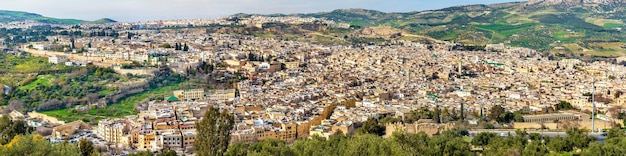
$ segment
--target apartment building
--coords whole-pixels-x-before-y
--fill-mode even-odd
[[[108,142],[117,143],[128,145],[129,141],[128,137],[129,129],[128,121],[119,119],[115,120],[103,120],[99,122],[96,131],[96,135],[104,140]]]
[[[288,124],[281,123],[279,127],[275,127],[269,126],[269,128],[259,125],[247,127],[236,131],[236,132],[231,134],[231,143],[240,142],[252,143],[258,141],[268,139],[273,139],[282,140],[288,142],[294,142],[297,138],[297,127],[296,123]]]
[[[235,97],[235,89],[227,89],[223,90],[215,90],[209,95],[209,99],[212,100],[225,101],[229,101],[234,99]]]
[[[184,101],[197,100],[205,100],[205,93],[203,89],[192,89],[190,90],[179,90],[173,91],[174,96],[178,97],[179,99]]]

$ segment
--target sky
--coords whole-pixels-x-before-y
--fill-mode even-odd
[[[310,13],[331,11],[337,9],[358,8],[371,9],[386,12],[403,12],[439,9],[454,6],[472,4],[490,4],[517,1],[515,0],[0,0],[0,10],[25,11],[39,14],[50,17],[59,18],[69,18],[87,20],[96,20],[102,18],[110,18],[115,20],[128,22],[154,20],[179,19],[212,18],[226,16],[238,13],[256,13],[261,14],[284,13]]]

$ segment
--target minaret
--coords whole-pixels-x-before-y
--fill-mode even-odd
[[[202,52],[201,56],[202,54],[201,58],[202,58],[201,62],[205,62],[206,60],[205,56],[205,52]]]

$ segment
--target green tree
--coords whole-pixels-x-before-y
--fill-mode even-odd
[[[560,152],[565,152],[572,151],[571,145],[567,142],[565,138],[558,136],[554,137],[546,138],[547,145],[551,151]]]
[[[204,116],[200,121],[196,123],[197,136],[194,142],[194,147],[197,155],[202,156],[219,156],[223,155],[227,151],[230,140],[230,132],[234,126],[234,116],[226,110],[221,111],[220,113],[219,108],[213,107],[209,107]]]
[[[158,154],[157,156],[177,156],[177,155],[176,151],[172,150],[168,150],[168,151]]]
[[[573,107],[569,102],[565,101],[560,101],[556,106],[557,110],[569,110],[573,109]]]
[[[381,136],[385,134],[385,127],[381,125],[379,125],[379,123],[378,119],[374,118],[370,118],[362,124],[357,130],[357,133],[362,134],[372,134],[376,135]]]
[[[255,143],[250,146],[249,149],[248,155],[259,156],[273,155],[276,156],[292,156],[297,154],[289,147],[287,143],[281,140],[269,139],[267,139],[260,142]]]
[[[493,120],[497,120],[501,115],[505,113],[505,109],[501,106],[500,105],[496,105],[489,110],[490,113],[488,115],[489,119]]]
[[[164,48],[172,48],[170,44],[168,43],[164,43],[164,45],[163,43],[161,47]]]
[[[588,135],[586,131],[576,128],[572,128],[566,131],[567,135],[565,138],[566,142],[570,143],[571,149],[577,148],[580,149],[588,147],[589,143],[596,140],[595,139],[593,136]]]
[[[182,49],[184,51],[189,51],[189,48],[187,44],[185,43]]]
[[[127,156],[155,156],[153,155],[155,154],[150,151],[139,151],[141,152],[132,153]]]
[[[549,154],[549,151],[546,146],[539,141],[536,141],[532,142],[527,145],[526,146],[522,152],[522,155],[535,156],[539,156]]]
[[[430,139],[426,133],[422,132],[420,132],[416,134],[408,134],[400,132],[395,132],[392,136],[392,138],[404,151],[418,155],[421,152],[429,150],[428,147],[428,143]]]
[[[398,144],[388,139],[384,139],[378,136],[371,134],[366,134],[362,135],[358,135],[353,137],[347,147],[346,152],[341,155],[408,155],[403,151],[402,151]]]
[[[3,115],[0,119],[0,136],[0,144],[6,144],[13,139],[14,136],[18,135],[22,135],[30,133],[34,130],[34,128],[27,125],[26,121],[22,120],[11,120],[9,116],[7,115]]]
[[[530,133],[529,135],[529,139],[533,141],[541,141],[543,137],[541,134],[537,133]]]
[[[440,135],[433,136],[429,141],[429,147],[431,150],[427,151],[426,155],[471,155],[470,144],[464,141],[459,130],[454,129],[452,130],[443,131]]]
[[[79,141],[79,145],[78,145],[82,156],[90,156],[94,151],[94,147],[92,142],[87,140],[88,139],[82,138]]]
[[[441,111],[439,107],[437,107],[436,109],[435,107],[434,113],[432,118],[435,123],[441,123]]]
[[[514,117],[514,121],[517,122],[524,122],[524,119],[522,114],[520,113],[515,113]]]
[[[482,132],[478,134],[471,140],[472,145],[479,146],[485,146],[489,144],[490,142],[491,141],[497,137],[499,137],[495,135],[497,134],[485,132]]]
[[[607,134],[607,138],[605,139],[609,140],[607,139],[618,138],[622,138],[626,137],[626,134],[625,136],[624,131],[619,128],[615,127],[614,128],[608,129]]]
[[[29,134],[30,135],[17,135],[11,140],[9,144],[4,146],[0,146],[0,155],[7,156],[24,156],[28,155],[41,156],[80,156],[80,151],[77,146],[70,144],[66,142],[53,145],[50,144],[49,141],[43,139],[41,136]]]
[[[508,123],[514,120],[515,116],[512,112],[508,111],[506,111],[506,112],[502,114],[495,120],[499,122],[500,123]]]
[[[240,156],[247,155],[248,153],[248,149],[250,145],[246,143],[235,143],[231,145],[230,146],[227,151],[224,155],[227,156]]]

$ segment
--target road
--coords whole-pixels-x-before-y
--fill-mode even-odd
[[[515,130],[471,130],[473,131],[469,131],[471,136],[474,136],[479,133],[484,132],[497,133],[495,134],[502,135],[500,134],[515,136],[516,134]],[[542,136],[553,137],[559,136],[563,137],[567,135],[566,134],[565,132],[555,132],[537,131],[527,131],[527,133],[538,133],[542,135]],[[601,142],[605,142],[603,141],[607,138],[604,136],[602,136],[602,133],[590,133],[591,136],[595,137],[597,141]]]

